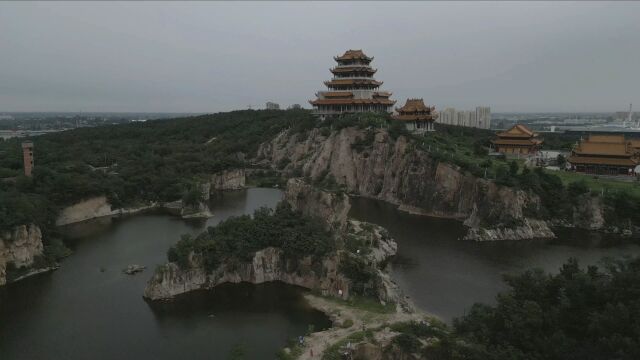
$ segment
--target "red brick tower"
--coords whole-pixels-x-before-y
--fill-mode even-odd
[[[26,176],[32,176],[32,172],[34,165],[34,161],[33,148],[34,146],[32,141],[26,141],[22,143],[23,154],[24,166],[24,172]]]

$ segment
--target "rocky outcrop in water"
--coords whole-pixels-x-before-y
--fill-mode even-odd
[[[316,128],[305,135],[283,132],[270,142],[261,145],[257,158],[265,164],[287,164],[283,171],[288,174],[301,173],[314,181],[321,181],[329,176],[338,184],[343,186],[351,193],[382,200],[398,205],[401,210],[427,215],[454,218],[464,221],[471,231],[469,238],[474,238],[485,229],[495,229],[516,226],[512,231],[492,231],[492,239],[509,240],[512,235],[538,237],[548,237],[553,234],[543,221],[528,219],[524,209],[540,207],[540,201],[537,196],[515,189],[497,185],[493,182],[466,173],[454,165],[435,160],[427,153],[417,149],[403,136],[393,140],[385,130],[376,130],[372,142],[365,147],[357,146],[366,136],[367,129],[346,128],[326,135]],[[535,221],[536,225],[526,229],[518,228],[526,221]]]
[[[271,247],[259,251],[255,253],[251,262],[239,264],[224,265],[211,272],[205,270],[197,256],[193,257],[189,269],[184,270],[174,263],[167,264],[157,270],[144,292],[145,297],[152,300],[169,298],[182,293],[199,289],[209,289],[223,283],[232,283],[247,282],[255,284],[273,281],[278,281],[311,289],[318,290],[327,295],[337,295],[341,289],[344,295],[348,297],[348,281],[337,271],[337,260],[333,257],[327,258],[318,263],[314,263],[310,257],[301,260],[294,264],[284,258],[280,249]]]
[[[328,228],[332,229],[340,244],[339,249],[319,260],[309,256],[298,259],[292,259],[285,257],[281,249],[270,247],[255,252],[250,262],[239,263],[235,262],[222,264],[212,271],[207,270],[198,254],[193,253],[189,256],[188,265],[181,268],[177,263],[169,263],[158,268],[148,283],[144,293],[145,298],[153,300],[166,299],[182,293],[200,289],[209,289],[226,282],[236,283],[247,282],[256,284],[272,281],[278,281],[315,290],[325,295],[344,297],[349,297],[351,290],[351,280],[340,269],[340,264],[346,256],[358,256],[380,276],[375,283],[378,296],[383,301],[394,301],[399,297],[397,287],[380,268],[388,258],[396,253],[397,245],[384,229],[376,225],[346,219],[346,215],[350,206],[347,196],[317,190],[298,179],[290,179],[285,198],[294,208],[306,214],[324,219]],[[369,251],[355,254],[345,248],[346,241],[366,245]]]
[[[7,267],[11,266],[16,269],[22,269],[29,268],[33,265],[37,258],[43,256],[43,251],[42,234],[40,228],[33,224],[28,225],[21,225],[16,227],[11,231],[0,233],[0,286],[6,284],[7,280]]]

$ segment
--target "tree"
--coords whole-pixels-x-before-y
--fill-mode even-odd
[[[529,270],[519,275],[505,277],[509,290],[498,295],[496,306],[476,304],[464,317],[454,320],[454,335],[465,342],[467,348],[482,356],[470,358],[511,359],[640,359],[640,302],[637,297],[640,292],[640,257],[617,260],[609,260],[600,268],[593,266],[582,269],[574,258],[565,263],[557,274],[547,274],[540,270]]]
[[[557,159],[557,164],[560,168],[564,168],[566,165],[567,161],[564,155],[562,154],[558,154]]]

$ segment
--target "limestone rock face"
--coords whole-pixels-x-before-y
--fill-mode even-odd
[[[56,221],[56,225],[60,226],[83,221],[99,217],[114,215],[116,212],[112,210],[111,205],[105,196],[100,196],[88,199],[67,207],[61,211]]]
[[[21,225],[16,227],[10,232],[0,233],[0,286],[6,284],[6,267],[10,264],[17,268],[22,268],[31,266],[34,262],[35,258],[43,255],[43,249],[42,236],[40,228],[33,224],[28,225]]]
[[[604,209],[602,198],[598,197],[593,197],[589,194],[583,194],[577,200],[577,204],[573,209],[573,223],[576,227],[593,230],[597,230],[601,229],[605,226]]]
[[[106,196],[98,196],[96,197],[90,198],[64,208],[60,213],[56,221],[56,225],[59,226],[71,224],[97,218],[110,216],[123,215],[128,215],[159,207],[159,204],[155,203],[150,203],[143,206],[132,208],[125,208],[113,209]]]
[[[300,211],[304,214],[318,217],[325,221],[328,228],[335,230],[342,229],[345,225],[347,220],[347,216],[351,206],[348,196],[344,194],[338,194],[320,190],[306,183],[301,179],[289,179],[287,183],[285,194],[285,198],[294,209]]]
[[[522,223],[526,220],[525,207],[538,207],[540,202],[537,196],[523,191],[499,185],[463,172],[457,166],[434,160],[428,153],[414,148],[403,135],[393,140],[385,130],[377,129],[371,145],[359,151],[353,145],[360,139],[365,138],[366,130],[346,128],[324,137],[318,129],[311,130],[307,138],[301,138],[299,134],[290,135],[285,131],[269,142],[261,145],[257,155],[264,163],[277,164],[283,159],[290,160],[284,171],[291,172],[295,169],[301,169],[304,175],[319,181],[323,176],[332,175],[337,183],[345,186],[349,192],[386,201],[398,205],[401,210],[427,215],[461,219],[473,230],[497,225]],[[540,227],[532,226],[530,231],[502,232],[494,236],[506,239],[513,234],[517,239],[527,234],[537,237],[546,237],[553,233],[547,227],[543,232],[535,233]]]
[[[381,268],[388,258],[396,254],[397,245],[384,228],[375,225],[347,219],[350,204],[347,196],[323,191],[306,184],[300,179],[290,179],[284,197],[294,208],[310,216],[320,217],[326,221],[327,227],[332,229],[339,241],[355,238],[362,243],[370,244],[370,248],[366,255],[349,253],[345,250],[339,250],[329,254],[322,259],[307,257],[296,259],[287,258],[280,249],[271,247],[255,252],[250,262],[229,264],[225,263],[212,270],[204,269],[203,262],[197,254],[192,253],[189,258],[189,264],[183,269],[173,262],[159,267],[148,283],[144,293],[145,297],[152,300],[167,299],[179,294],[199,289],[209,289],[226,282],[234,283],[245,282],[257,284],[265,282],[278,281],[318,291],[324,295],[348,298],[350,293],[351,281],[339,271],[342,256],[365,256],[365,262],[373,267],[378,274],[378,297],[384,301],[398,301],[401,297],[398,287]]]
[[[179,294],[199,289],[209,289],[223,283],[234,283],[247,282],[255,284],[274,281],[278,281],[319,291],[327,295],[338,295],[340,289],[344,296],[348,296],[349,282],[338,271],[336,257],[329,257],[318,263],[313,263],[312,259],[308,257],[301,260],[294,264],[284,258],[280,249],[270,247],[256,252],[251,262],[231,266],[223,265],[209,273],[201,266],[197,265],[186,270],[179,268],[177,264],[171,263],[165,265],[157,270],[145,289],[144,296],[150,300],[167,299]]]
[[[485,228],[471,228],[463,239],[465,240],[486,241],[509,240],[521,240],[539,238],[553,238],[556,236],[545,221],[524,218],[523,224],[509,227]]]
[[[246,177],[244,169],[236,169],[234,170],[228,170],[212,175],[211,180],[211,190],[237,190],[245,188]]]

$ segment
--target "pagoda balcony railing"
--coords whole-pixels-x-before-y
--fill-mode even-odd
[[[381,112],[392,113],[392,110],[372,109],[357,109],[351,108],[353,109],[343,110],[324,110],[316,109],[312,110],[312,114],[321,115],[338,115],[348,113],[374,112]]]
[[[335,76],[331,78],[331,81],[336,80],[376,80],[372,77],[374,76],[362,77],[337,77]]]
[[[344,91],[348,91],[353,93],[353,98],[358,99],[369,99],[373,97],[373,93],[380,92],[384,92],[384,91],[372,89],[363,89],[359,88],[357,89],[342,89],[338,90],[318,91],[316,94],[316,96],[320,95],[324,95],[324,93],[329,92]]]

